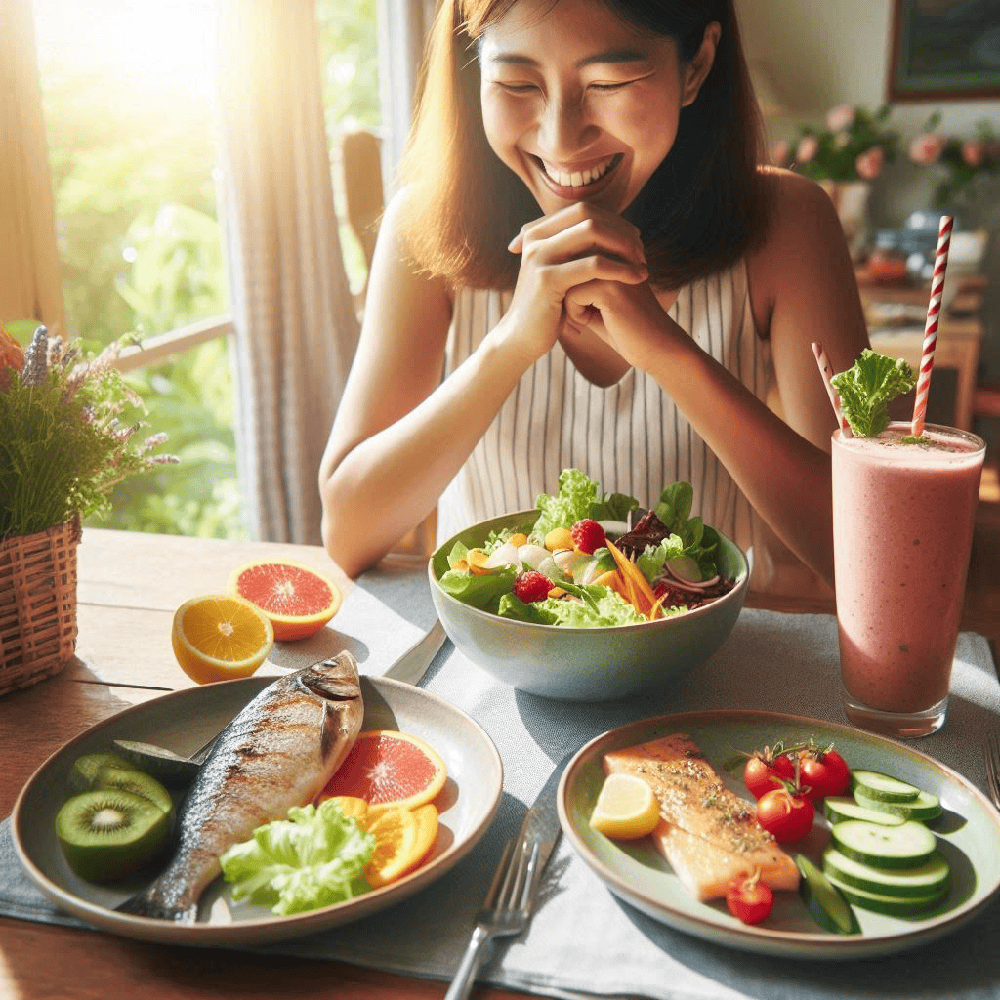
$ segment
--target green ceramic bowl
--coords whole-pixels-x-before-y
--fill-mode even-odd
[[[741,550],[720,532],[721,545],[720,574],[735,581],[732,591],[713,603],[673,617],[645,623],[604,628],[569,628],[521,622],[497,616],[460,602],[443,591],[436,581],[448,569],[447,556],[457,540],[471,548],[481,544],[491,530],[510,529],[528,532],[538,516],[537,509],[510,514],[469,527],[443,543],[429,560],[428,569],[433,600],[447,636],[466,657],[502,682],[528,692],[554,698],[583,701],[621,697],[641,691],[668,687],[676,677],[706,661],[727,639],[742,608],[748,584],[748,562]]]

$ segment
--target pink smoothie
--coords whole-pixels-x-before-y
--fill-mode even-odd
[[[878,438],[844,438],[834,433],[832,456],[836,596],[843,682],[849,694],[866,706],[888,712],[911,713],[927,710],[946,697],[961,613],[976,512],[984,443],[974,435],[928,424],[924,431],[932,444],[903,444],[900,439],[911,431],[908,424],[894,424]]]

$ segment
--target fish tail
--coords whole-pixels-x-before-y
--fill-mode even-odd
[[[173,904],[156,892],[148,890],[127,899],[116,907],[116,911],[126,914],[170,921],[180,924],[194,924],[197,918],[198,906],[197,901],[187,906]]]

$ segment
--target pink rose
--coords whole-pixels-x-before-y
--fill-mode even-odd
[[[880,176],[885,160],[885,149],[880,146],[874,146],[855,157],[855,168],[862,179],[872,180]]]
[[[924,133],[914,138],[909,147],[909,155],[912,161],[920,165],[927,166],[936,163],[945,145],[945,141],[941,136],[931,133]]]
[[[847,104],[840,104],[830,109],[827,116],[826,121],[827,127],[831,132],[835,133],[847,130],[851,128],[855,122],[856,112],[854,106]]]
[[[986,156],[986,149],[985,144],[981,141],[970,141],[962,144],[961,153],[963,161],[969,166],[974,168],[982,165]]]
[[[813,159],[818,151],[819,147],[818,140],[813,136],[806,136],[799,141],[796,150],[795,157],[798,162],[805,163]]]
[[[773,165],[783,166],[788,162],[790,151],[788,142],[782,140],[778,140],[771,146],[771,161]]]

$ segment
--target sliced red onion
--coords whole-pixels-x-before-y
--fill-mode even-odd
[[[673,570],[668,561],[665,565],[665,569],[675,585],[682,589],[686,589],[692,592],[700,592],[708,589],[715,585],[719,582],[720,578],[718,574],[707,580],[695,582],[683,578]]]

